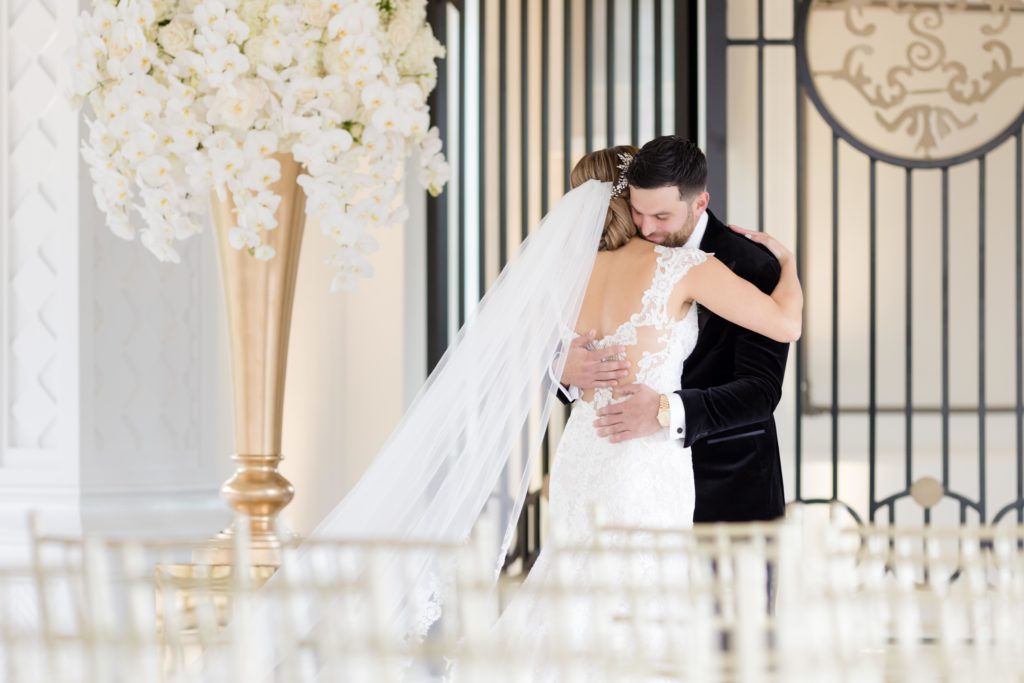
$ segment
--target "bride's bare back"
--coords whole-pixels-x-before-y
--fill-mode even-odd
[[[576,331],[581,335],[596,329],[598,341],[615,334],[620,327],[643,309],[643,297],[652,284],[658,264],[658,255],[655,245],[640,238],[634,238],[618,250],[600,252],[597,256],[582,305]],[[622,386],[635,382],[639,362],[645,353],[655,353],[662,350],[665,344],[664,331],[649,325],[636,326],[636,344],[625,345],[625,358],[630,364],[627,376],[618,380],[618,385]],[[682,287],[674,287],[668,298],[666,309],[673,320],[682,320],[692,304]],[[595,389],[587,389],[582,396],[583,400],[592,401]]]

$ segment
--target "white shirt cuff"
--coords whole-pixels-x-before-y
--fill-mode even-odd
[[[559,390],[565,398],[571,402],[578,401],[582,394],[580,388],[573,385],[566,387],[563,385],[559,384]]]
[[[681,396],[674,392],[668,395],[668,399],[670,412],[670,421],[668,438],[671,440],[676,439],[683,439],[685,436],[685,411]]]

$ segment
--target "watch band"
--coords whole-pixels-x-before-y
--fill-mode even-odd
[[[671,418],[671,414],[669,400],[667,395],[662,394],[659,398],[659,409],[657,415],[657,420],[662,427],[666,427],[670,426]]]

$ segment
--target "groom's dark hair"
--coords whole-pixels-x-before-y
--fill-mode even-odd
[[[653,189],[669,186],[677,186],[681,198],[688,199],[697,193],[705,190],[707,182],[707,161],[705,155],[696,144],[679,136],[672,135],[655,138],[644,145],[636,155],[628,170],[629,185],[642,189]]]

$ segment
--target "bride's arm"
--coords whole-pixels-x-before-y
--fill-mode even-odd
[[[706,262],[691,269],[681,282],[690,298],[733,323],[780,342],[794,342],[801,336],[803,299],[802,291],[797,275],[794,255],[776,240],[765,233],[735,229],[765,246],[778,258],[781,268],[780,280],[770,296],[762,292],[750,282],[738,276],[713,256],[709,256]]]

